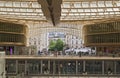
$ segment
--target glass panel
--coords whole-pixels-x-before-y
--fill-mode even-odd
[[[97,13],[102,16],[103,15],[105,14],[103,13]]]
[[[114,61],[105,61],[104,66],[105,70],[104,68],[105,74],[113,74],[115,69],[114,68]]]
[[[87,12],[90,12],[90,9],[86,9],[83,11]]]
[[[112,8],[107,8],[106,11],[113,11]]]
[[[89,2],[82,2],[82,7],[89,7]]]
[[[116,74],[120,74],[120,61],[116,61]]]
[[[78,61],[78,73],[76,74],[82,74],[83,72],[83,61]]]
[[[6,2],[5,4],[7,5],[5,6],[12,7],[12,2]]]
[[[84,12],[83,9],[78,9],[78,12]]]
[[[16,7],[20,7],[20,5],[21,7],[20,2],[13,2],[13,6]]]
[[[119,11],[119,8],[113,8],[114,11]]]
[[[110,14],[114,14],[114,12],[110,12]]]
[[[62,12],[68,12],[68,9],[62,9]]]
[[[18,74],[23,73],[25,73],[25,60],[18,60]]]
[[[66,61],[66,63],[65,61],[63,65],[65,65],[63,67],[65,75],[66,74],[75,74],[76,72],[76,62],[74,61]]]
[[[14,73],[15,75],[16,71],[16,61],[14,60],[7,60],[6,63],[6,68],[5,68],[7,73],[9,74],[10,73]]]
[[[85,13],[80,13],[80,15],[85,15]]]
[[[4,6],[5,2],[6,1],[0,1],[0,6]]]
[[[48,64],[48,60],[43,60],[42,67],[42,74],[46,74],[45,75],[49,74]]]
[[[40,9],[36,9],[36,12],[42,12],[42,10]]]
[[[26,12],[33,12],[34,9],[26,9]]]
[[[91,13],[91,15],[96,15],[96,13]]]
[[[34,8],[40,7],[41,8],[40,4],[39,4],[36,2],[32,2],[32,7],[36,7]]]
[[[96,61],[98,60],[94,61],[86,61],[86,66],[85,64],[86,68],[86,72],[89,74],[102,74],[102,61]]]
[[[116,1],[117,6],[120,6],[120,1]]]
[[[101,9],[98,9],[99,12],[103,12],[105,10]]]
[[[30,60],[27,62],[28,68],[27,67],[28,74],[40,74],[41,72],[41,61],[39,60]]]
[[[54,67],[54,73],[57,74],[61,73],[60,70],[59,65],[59,61],[55,61],[55,67],[54,65],[55,69]]]
[[[81,7],[81,3],[74,3],[74,7],[76,8],[80,8]]]
[[[105,1],[98,1],[98,7],[105,7],[104,2]]]
[[[20,9],[15,9],[14,7],[14,11],[19,12]]]
[[[97,7],[97,3],[93,1],[93,2],[90,3],[90,7]]]
[[[50,61],[50,66],[49,71],[50,69],[50,74],[53,74],[53,70],[54,66],[53,65],[53,61]]]
[[[70,8],[70,3],[64,3],[63,6],[65,8]]]
[[[13,11],[13,9],[11,8],[6,8],[8,12],[9,11]]]
[[[91,9],[92,12],[97,12],[97,9]]]
[[[77,9],[71,9],[71,12],[77,12]]]
[[[0,8],[0,11],[5,11],[7,10],[4,8]],[[2,13],[4,14],[5,12]]]
[[[113,7],[112,2],[113,1],[105,1],[106,7]]]
[[[21,2],[21,6],[24,7],[28,7],[28,3],[26,2]]]
[[[91,14],[90,13],[86,13],[87,16],[88,14],[88,18],[89,18]]]

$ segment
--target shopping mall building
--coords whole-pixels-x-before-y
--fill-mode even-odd
[[[120,78],[120,0],[8,0],[0,0],[0,78]],[[76,55],[71,53],[65,54],[61,54],[65,51],[58,52],[57,50],[52,54],[46,53],[39,55],[37,50],[41,50],[44,48],[48,48],[49,44],[49,40],[47,34],[51,32],[63,32],[65,35],[63,39],[69,46],[71,48],[76,48],[91,47],[97,51],[94,53],[88,53],[80,52]]]

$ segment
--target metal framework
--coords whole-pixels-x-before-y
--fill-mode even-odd
[[[102,19],[119,18],[120,16],[120,1],[118,0],[63,0],[61,7],[62,12],[61,13],[61,19],[60,19],[61,21],[66,20],[91,20]],[[0,0],[0,17],[12,19],[23,20],[36,20],[40,21],[42,20],[46,20],[45,15],[44,17],[43,13],[41,9],[41,5],[36,1],[38,0],[8,0],[10,1],[4,0]]]
[[[32,35],[36,36],[40,34],[51,32],[53,31],[54,32],[63,32],[70,35],[74,35],[80,37],[81,37],[82,33],[83,32],[79,30],[82,30],[82,25],[81,25],[78,23],[72,23],[68,24],[70,23],[61,22],[58,26],[54,27],[49,24],[50,23],[42,22],[35,22],[37,23],[33,22],[31,22],[28,24],[30,28],[29,27],[30,31],[29,29],[30,33],[29,36],[33,36]]]
[[[85,24],[93,23],[101,21],[116,20],[120,19],[120,0],[63,0],[61,6],[61,15],[60,20],[61,22],[60,24],[65,21],[66,25],[69,23],[69,24],[74,23],[80,24],[84,25]],[[47,24],[48,24],[47,21],[47,20],[43,13],[41,9],[41,5],[38,2],[38,0],[6,0],[0,0],[0,19],[5,19],[19,21],[23,21],[27,24],[29,25],[31,21],[36,23],[37,22],[43,22]],[[44,27],[47,27],[48,25],[47,26],[44,24],[39,27],[45,26]],[[49,25],[50,27],[54,27],[50,24]],[[77,25],[77,26],[81,26],[82,25]],[[59,25],[60,26],[62,27],[62,25]],[[74,27],[73,25],[71,28]],[[32,28],[31,25],[30,28]],[[33,30],[36,31],[36,30],[37,29]],[[80,31],[81,33],[81,30]]]

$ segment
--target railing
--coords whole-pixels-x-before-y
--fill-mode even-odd
[[[9,55],[12,56],[18,55],[21,56],[38,56],[43,57],[41,56],[52,57],[57,57],[61,56],[65,57],[63,56],[70,57],[79,57],[77,56],[81,57],[85,56],[88,57],[86,56],[91,57],[97,57],[95,56],[100,57],[120,57],[120,53],[119,52],[115,54],[113,53],[114,54],[110,53],[80,53],[76,54],[74,53],[70,53],[64,54],[66,53],[60,53],[62,54],[55,52],[57,53],[50,53],[38,54],[40,53],[34,54],[36,53],[29,54],[25,53],[27,54],[5,54],[9,56]]]

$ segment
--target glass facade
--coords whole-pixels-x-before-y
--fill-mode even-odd
[[[30,75],[35,74],[36,75],[42,73],[40,72],[41,68],[41,62],[38,60],[28,60],[27,63],[27,70],[26,68],[27,72],[25,73],[30,74],[32,74]]]
[[[66,76],[71,75],[77,76],[78,75],[107,75],[111,74],[114,75],[118,75],[120,74],[119,61],[102,60],[38,60],[30,59],[28,60],[7,60],[6,65],[7,74],[9,75],[10,74],[16,74],[23,73],[27,76],[30,75],[28,76],[37,75],[62,75]]]
[[[26,38],[27,32],[27,26],[25,25],[15,23],[11,21],[12,22],[8,21],[3,21],[5,22],[1,21],[0,22],[0,41],[1,43],[0,44],[3,45],[4,44],[5,45],[10,44],[11,45],[15,44],[16,45],[26,45],[26,42],[27,38],[26,40],[27,36]]]
[[[17,70],[16,65],[17,67],[16,63],[16,60],[7,60],[6,63],[6,69],[5,67],[6,73],[12,74],[16,74],[16,68]]]
[[[89,74],[102,74],[102,61],[86,61],[86,72]]]
[[[120,74],[120,61],[116,61],[116,66],[117,70],[116,68],[116,74]]]
[[[120,22],[119,21],[115,21],[115,22],[101,23],[88,25],[84,26],[83,30],[84,29],[85,46],[86,45],[90,45],[88,46],[93,45],[112,45],[119,44],[120,42],[120,32],[119,34],[120,26],[119,28]]]

